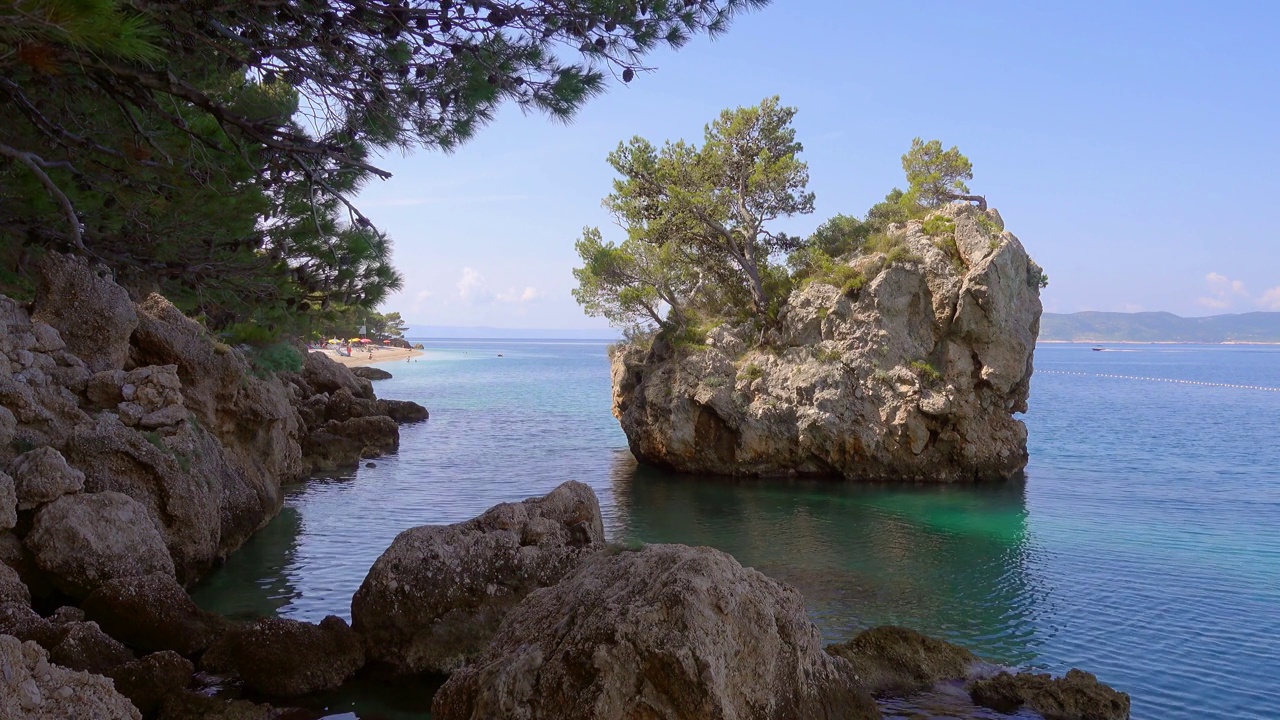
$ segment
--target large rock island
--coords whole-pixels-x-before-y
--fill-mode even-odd
[[[815,278],[792,294],[771,328],[756,321],[715,326],[698,343],[674,342],[660,333],[651,344],[623,344],[612,353],[615,410],[634,454],[642,462],[686,472],[738,475],[823,474],[866,480],[957,482],[1015,476],[1027,464],[1026,427],[1012,415],[1026,411],[1041,309],[1039,292],[1044,275],[996,212],[958,203],[943,207],[934,217],[891,227],[888,244],[844,258],[839,288],[828,278]]]

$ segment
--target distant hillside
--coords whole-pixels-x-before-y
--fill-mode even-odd
[[[1039,339],[1048,341],[1103,342],[1166,342],[1211,343],[1240,342],[1280,343],[1280,312],[1257,312],[1186,318],[1165,312],[1118,313],[1089,311],[1069,314],[1043,313]]]
[[[620,337],[620,333],[612,328],[594,329],[550,329],[504,328],[477,326],[442,326],[412,325],[406,328],[405,337],[411,339],[554,339],[599,340],[615,341]]]

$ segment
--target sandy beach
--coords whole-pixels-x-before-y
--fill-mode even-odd
[[[351,358],[332,349],[316,350],[314,352],[323,352],[340,364],[350,367],[364,366],[397,361],[403,362],[407,359],[416,357],[424,354],[423,350],[410,349],[395,347],[374,347],[358,349],[353,348]]]

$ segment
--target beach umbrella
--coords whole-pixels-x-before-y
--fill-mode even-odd
[[[367,338],[362,338],[358,341],[363,344],[367,344],[372,343],[372,340],[371,340]]]
[[[384,340],[383,343],[385,345],[389,345],[391,344],[391,340]]]
[[[349,342],[360,342],[361,338],[358,337],[354,337],[349,340]]]

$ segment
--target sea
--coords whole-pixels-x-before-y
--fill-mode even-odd
[[[275,615],[315,622],[330,614],[350,619],[350,600],[374,561],[404,528],[465,521],[497,503],[544,494],[568,479],[588,483],[599,496],[609,537],[618,542],[674,542],[715,547],[802,592],[811,619],[827,641],[838,642],[874,625],[899,624],[958,643],[994,663],[1059,673],[1078,666],[1131,695],[1134,720],[1275,720],[1280,710],[1280,346],[1115,345],[1041,344],[1036,351],[1028,414],[1030,462],[1023,480],[974,486],[872,486],[829,480],[737,480],[672,474],[637,465],[612,413],[609,362],[603,341],[423,340],[427,353],[411,361],[383,364],[395,377],[374,384],[380,397],[415,400],[430,408],[430,420],[401,428],[401,451],[355,470],[290,486],[282,513],[193,592],[200,605],[238,619]],[[397,683],[363,677],[337,692],[302,700],[325,717],[355,720],[427,719],[437,677]],[[954,717],[926,706],[885,706],[886,717]]]

